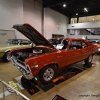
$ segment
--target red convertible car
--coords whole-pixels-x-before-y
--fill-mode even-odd
[[[48,41],[48,40],[43,37],[39,32],[30,25],[28,24],[24,24],[20,25],[14,25],[13,28],[17,30],[27,37],[29,39],[34,43],[35,43],[35,46],[30,48],[22,49],[18,49],[11,51],[11,60],[14,65],[15,66],[20,70],[27,79],[31,79],[35,77],[41,82],[39,83],[46,84],[52,81],[56,76],[59,71],[60,70],[69,66],[70,65],[80,61],[84,60],[88,68],[88,63],[89,65],[92,61],[93,55],[98,52],[98,47],[92,44],[86,40],[81,39],[67,38],[53,39],[54,41],[53,43],[52,39]],[[56,46],[53,46],[54,45]]]

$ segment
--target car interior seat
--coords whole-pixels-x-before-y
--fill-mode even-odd
[[[62,49],[66,49],[68,45],[68,41],[64,40],[63,39],[63,43],[64,47],[63,45]]]

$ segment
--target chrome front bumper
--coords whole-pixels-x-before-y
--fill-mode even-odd
[[[22,62],[17,59],[16,59],[13,55],[10,59],[13,64],[27,79],[32,79],[33,77],[32,73],[31,73],[29,69],[28,71],[29,67],[28,69],[24,62]]]

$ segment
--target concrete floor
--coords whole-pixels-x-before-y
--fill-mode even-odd
[[[26,90],[24,90],[21,92],[32,100],[52,100],[56,94],[57,94],[68,100],[100,100],[100,55],[96,55],[93,60],[93,64],[91,68],[88,68],[80,73],[63,82],[59,84],[54,86],[55,87],[51,89],[46,92],[44,92],[44,91],[40,89],[40,91],[33,95],[32,96],[28,94]],[[0,63],[0,79],[2,79],[6,82],[8,82],[14,80],[16,76],[17,77],[21,75],[21,73],[11,64],[13,63],[6,63],[1,60]],[[7,96],[5,100],[24,100],[24,99],[14,93],[12,94],[8,96]],[[2,91],[2,84],[0,84],[0,94]]]

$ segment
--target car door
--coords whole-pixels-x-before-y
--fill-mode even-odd
[[[75,40],[71,42],[69,48],[69,50],[67,52],[67,58],[68,56],[67,61],[67,65],[73,64],[73,63],[81,61],[83,59],[82,54],[83,56],[82,51],[82,46],[81,41],[77,40]]]
[[[57,60],[59,61],[56,61],[60,63],[58,64],[62,67],[63,67],[67,65],[67,54],[68,48],[67,50],[69,42],[68,40],[64,40],[63,39],[62,44],[58,45],[57,49],[58,48],[61,50],[58,50],[57,55]]]
[[[56,60],[58,63],[60,67],[61,68],[66,66],[67,64],[67,57],[66,53],[67,55],[67,50],[58,50],[56,56],[55,54]]]

